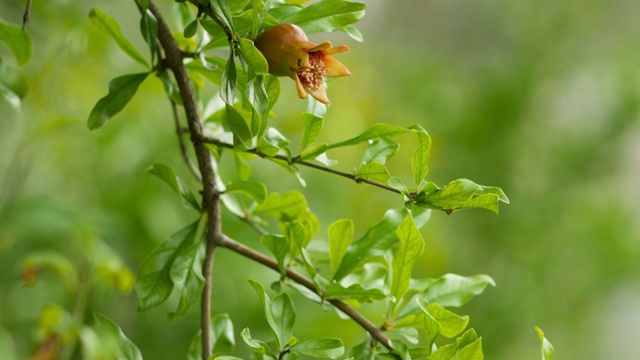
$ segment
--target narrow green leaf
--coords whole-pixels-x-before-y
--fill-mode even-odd
[[[427,301],[422,298],[417,298],[417,303],[419,307],[423,312],[424,316],[423,329],[427,336],[429,348],[433,344],[437,336],[441,333],[442,329],[442,325],[429,313],[428,307],[429,305]]]
[[[535,329],[539,337],[541,346],[541,359],[544,360],[553,360],[555,351],[553,345],[545,338],[544,333],[539,327],[535,327]]]
[[[226,113],[228,118],[229,124],[235,136],[234,140],[238,139],[241,144],[236,144],[235,141],[233,146],[240,145],[247,149],[251,148],[252,142],[252,135],[249,126],[239,111],[232,106],[226,103]]]
[[[225,0],[210,0],[211,8],[218,17],[223,23],[226,26],[230,29],[232,33],[236,32],[235,30],[233,18],[232,18],[229,6],[229,2]]]
[[[221,81],[220,95],[223,101],[229,105],[233,104],[235,100],[235,93],[236,89],[237,75],[235,63],[235,52],[231,46],[231,51],[224,70]]]
[[[117,21],[109,16],[101,10],[97,8],[94,8],[90,11],[89,16],[90,20],[101,30],[105,32],[113,38],[121,49],[134,60],[147,67],[149,66],[144,58],[135,47],[124,35],[121,30],[120,26]]]
[[[143,10],[147,10],[149,6],[150,0],[136,0],[136,2],[140,5]]]
[[[423,130],[424,131],[413,130],[418,140],[418,147],[414,153],[412,157],[412,170],[414,178],[415,186],[418,187],[422,180],[427,176],[428,172],[428,162],[431,149],[431,140],[427,132]]]
[[[267,61],[260,51],[256,48],[253,41],[245,38],[241,38],[239,42],[240,49],[245,59],[253,71],[258,74],[262,75],[266,75],[268,72],[268,65]]]
[[[392,267],[393,274],[390,289],[390,294],[396,298],[396,305],[402,299],[409,287],[409,283],[414,264],[416,260],[422,253],[424,249],[424,241],[412,217],[409,215],[399,224],[396,233],[399,240],[399,247],[393,258]]]
[[[322,129],[324,121],[324,117],[319,117],[309,113],[302,114],[303,124],[303,132],[301,144],[301,150],[304,150],[312,144],[316,140]]]
[[[355,174],[356,179],[366,179],[385,184],[391,177],[385,165],[379,162],[370,162],[372,163],[361,164]]]
[[[158,305],[167,300],[174,288],[174,283],[172,279],[171,273],[173,265],[180,253],[182,249],[190,247],[195,241],[201,219],[200,219],[188,226],[171,236],[171,238],[160,244],[145,258],[140,268],[136,282],[135,287],[140,303],[139,310],[141,311]]]
[[[109,119],[122,110],[135,94],[139,86],[147,77],[149,73],[140,73],[117,77],[110,81],[109,86],[109,93],[98,101],[90,113],[88,120],[88,126],[90,131],[106,125]]]
[[[283,278],[286,274],[285,259],[286,255],[289,251],[290,245],[288,238],[284,236],[268,234],[261,238],[261,243],[273,254],[277,261],[280,273]]]
[[[176,175],[172,168],[165,164],[161,163],[156,163],[145,170],[148,172],[156,176],[162,180],[174,190],[180,197],[184,206],[187,208],[191,208],[200,211],[200,205],[194,194],[191,191],[183,180]]]
[[[488,285],[495,286],[494,280],[487,275],[475,275],[467,277],[454,274],[446,274],[438,279],[427,287],[420,295],[431,303],[437,303],[444,307],[459,307],[465,304],[475,296],[481,294]]]
[[[395,142],[383,137],[380,137],[370,143],[366,150],[362,159],[361,164],[366,164],[374,162],[378,162],[384,164],[396,154],[400,146]]]
[[[355,27],[351,25],[346,25],[342,30],[346,32],[351,38],[358,42],[363,42],[364,40],[362,33]]]
[[[328,300],[332,299],[347,300],[354,300],[360,303],[369,303],[375,300],[381,300],[386,298],[386,296],[380,289],[365,289],[359,284],[354,284],[346,288],[336,282],[332,282],[327,288],[323,297]]]
[[[158,27],[157,20],[150,10],[146,9],[148,6],[148,0],[147,3],[143,14],[140,21],[140,28],[142,35],[150,50],[151,55],[152,63],[154,62],[157,48],[157,35]]]
[[[312,160],[317,159],[320,155],[325,154],[328,147],[326,143],[325,144],[321,144],[308,148],[301,152],[300,159],[303,160]],[[326,165],[329,166],[331,165]]]
[[[388,210],[380,221],[371,227],[363,237],[349,245],[348,249],[333,276],[333,280],[339,281],[354,270],[357,266],[374,256],[379,256],[383,254],[398,241],[395,231],[397,227],[406,215],[406,210],[402,209],[398,210]]]
[[[298,25],[308,34],[312,34],[324,32],[331,32],[342,29],[346,26],[354,23],[360,20],[364,15],[365,4],[361,3],[334,0],[330,1],[325,1],[317,2],[285,17],[282,22],[291,23]]]
[[[0,20],[0,42],[4,42],[16,58],[19,65],[24,66],[30,60],[32,49],[32,40],[29,32],[25,31],[18,27],[14,27],[7,24]]]
[[[202,241],[205,229],[206,221],[206,217],[203,216],[199,222],[195,230],[190,232],[189,235],[182,243],[175,253],[175,258],[171,267],[169,274],[174,287],[179,291],[180,297],[178,306],[175,311],[168,314],[169,320],[175,320],[185,315],[191,305],[199,300],[205,280],[202,274],[202,266],[204,258],[204,242]]]
[[[430,360],[457,360],[456,356],[459,352],[463,348],[474,343],[478,339],[477,335],[473,329],[468,329],[462,336],[458,337],[454,343],[443,346],[439,348],[434,352],[430,358]]]
[[[234,181],[227,186],[226,191],[229,192],[241,192],[245,194],[250,197],[258,203],[263,203],[267,196],[267,191],[266,187],[263,183],[255,181]]]
[[[294,351],[307,355],[315,357],[327,357],[333,359],[343,356],[345,350],[343,342],[341,339],[327,338],[317,338],[312,340],[302,341],[293,347]]]
[[[278,323],[275,318],[273,313],[271,301],[264,288],[262,284],[253,280],[249,280],[249,283],[253,286],[257,293],[263,305],[263,308],[267,322],[269,325],[274,335],[276,342],[278,348],[281,349],[286,340],[281,341],[282,337]]]
[[[94,313],[94,318],[99,328],[105,331],[117,341],[117,344],[123,356],[118,359],[135,360],[143,360],[142,356],[139,350],[122,331],[117,324],[101,313]]]
[[[452,338],[458,335],[465,329],[469,321],[469,316],[460,316],[444,308],[440,305],[436,303],[431,303],[428,307],[428,313],[441,325],[440,332],[444,337]]]
[[[247,84],[245,91],[245,96],[246,98],[262,120],[263,118],[266,124],[266,119],[268,114],[269,108],[269,100],[268,96],[267,91],[264,84],[264,78],[261,74],[251,79]],[[251,132],[255,134],[260,133],[260,126]]]
[[[358,144],[366,141],[371,140],[382,137],[394,137],[402,135],[408,133],[410,130],[406,128],[388,124],[375,124],[366,130],[361,134],[353,138],[340,142],[328,145],[329,149],[334,148]]]
[[[353,239],[354,229],[353,221],[349,219],[340,219],[331,224],[328,229],[328,233],[330,252],[329,254],[332,273],[335,273],[341,261]]]
[[[281,351],[285,348],[285,343],[293,336],[293,326],[295,322],[295,311],[292,299],[287,293],[284,292],[277,295],[273,300],[271,306],[271,310],[278,330],[274,333],[279,337],[278,342]]]

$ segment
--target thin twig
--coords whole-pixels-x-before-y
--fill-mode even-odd
[[[222,236],[221,227],[220,200],[220,193],[215,184],[215,174],[210,152],[206,145],[197,139],[203,138],[203,122],[198,109],[193,86],[183,62],[182,55],[169,27],[155,3],[150,2],[149,8],[158,21],[158,38],[164,50],[167,63],[176,80],[184,107],[188,126],[202,178],[203,188],[202,192],[203,200],[203,209],[206,213],[207,217],[206,246],[205,257],[202,270],[205,281],[201,298],[202,359],[207,360],[211,355],[211,336],[210,329],[211,307],[212,271],[214,251],[219,240]]]
[[[189,157],[187,151],[184,140],[182,135],[183,129],[180,123],[179,115],[178,106],[175,101],[169,97],[169,102],[170,100],[173,115],[176,127],[176,131],[179,142],[179,145],[182,156],[189,169],[196,179],[200,182],[202,182],[202,177],[198,169]]]
[[[23,20],[22,31],[24,31],[30,19],[31,8],[32,4],[32,0],[27,0],[26,7],[23,17]]]
[[[336,300],[328,300],[328,302],[348,316],[362,327],[368,332],[379,342],[388,349],[391,350],[389,339],[382,330],[361,314],[342,301]],[[224,234],[217,245],[229,249],[241,255],[279,272],[279,267],[277,262],[273,259],[242,244],[232,239]],[[286,268],[286,276],[317,294],[318,290],[310,279],[290,268]]]
[[[364,183],[396,193],[401,194],[401,191],[393,187],[371,180],[359,177],[355,175],[317,164],[310,161],[302,160],[297,160],[297,158],[290,158],[284,155],[278,154],[271,156],[253,148],[253,149],[245,150],[262,158],[275,159],[284,161],[290,165],[302,165],[350,179],[358,183]],[[213,144],[219,147],[233,149],[233,144],[223,142],[217,139],[209,137],[205,137],[201,139],[203,142]]]

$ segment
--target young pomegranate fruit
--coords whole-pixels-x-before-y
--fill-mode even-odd
[[[328,105],[329,101],[326,94],[326,90],[322,77],[334,77],[351,75],[348,69],[340,62],[331,56],[349,51],[349,47],[345,44],[334,48],[329,41],[318,44],[309,41],[307,36],[301,28],[292,24],[280,24],[271,27],[263,32],[254,41],[255,45],[262,53],[268,62],[270,74],[277,76],[288,76],[294,79],[299,97],[303,99],[309,94],[319,101]]]

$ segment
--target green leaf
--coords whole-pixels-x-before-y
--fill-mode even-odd
[[[253,338],[252,339],[249,328],[244,328],[241,334],[244,342],[250,347],[251,351],[256,359],[257,360],[261,360],[265,359],[265,354],[271,354],[272,352],[268,345],[262,341]]]
[[[427,287],[420,295],[430,303],[437,303],[444,307],[459,307],[465,304],[475,296],[481,294],[488,285],[496,286],[494,280],[487,275],[475,275],[467,277],[454,274],[446,274],[438,279]]]
[[[192,21],[184,28],[183,32],[183,36],[186,38],[191,38],[196,35],[198,29],[199,23],[198,19],[197,18]]]
[[[21,99],[25,97],[28,91],[29,87],[27,79],[23,72],[18,68],[14,67],[3,61],[3,60],[0,56],[0,85],[4,85],[9,90],[16,95]]]
[[[148,0],[146,6],[143,14],[140,21],[140,28],[142,35],[150,50],[152,62],[153,63],[156,54],[157,46],[157,37],[158,27],[157,20],[150,10],[146,9],[148,7]]]
[[[327,146],[326,142],[325,144],[322,144],[310,147],[301,152],[300,159],[303,160],[312,160],[316,159],[320,162],[320,159],[318,159],[321,155],[326,154]],[[333,164],[333,163],[331,164],[324,164],[328,166],[334,165]]]
[[[327,357],[334,359],[343,356],[345,350],[343,342],[341,339],[327,338],[317,338],[314,339],[303,341],[294,346],[293,348],[296,352],[315,357]]]
[[[493,211],[497,213],[500,196],[496,188],[486,187],[487,191],[485,194],[485,187],[479,185],[467,179],[458,179],[451,182],[442,189],[437,188],[434,184],[430,183],[426,184],[425,190],[420,192],[414,199],[414,205],[452,212],[456,210],[472,208],[484,208]],[[501,194],[506,199],[504,193]]]
[[[446,345],[439,348],[434,352],[430,358],[430,360],[457,360],[456,356],[459,352],[459,350],[473,343],[478,339],[477,335],[473,329],[469,329],[461,336],[456,339],[455,343]]]
[[[303,131],[301,149],[304,150],[309,146],[316,140],[322,129],[324,121],[324,117],[319,117],[309,113],[305,113],[302,115],[303,123]]]
[[[277,321],[274,315],[272,306],[271,301],[264,288],[260,283],[249,279],[249,283],[253,286],[257,293],[263,305],[263,308],[267,322],[269,325],[274,335],[278,349],[281,349],[284,344],[287,340],[282,340],[283,336],[279,331],[280,331],[279,321]]]
[[[364,40],[362,33],[355,27],[351,25],[346,25],[342,30],[346,32],[351,38],[358,42],[363,42]]]
[[[323,1],[317,2],[299,11],[284,17],[281,22],[299,25],[307,34],[312,34],[324,32],[331,32],[343,29],[347,25],[352,24],[363,18],[365,11],[365,4],[361,3],[335,0]]]
[[[156,176],[162,180],[168,185],[180,196],[183,205],[187,208],[191,208],[199,211],[201,210],[199,202],[183,180],[176,175],[172,168],[165,164],[161,163],[156,163],[145,170],[148,172]]]
[[[278,349],[283,350],[285,347],[285,343],[293,336],[293,326],[295,322],[295,311],[292,299],[287,293],[284,292],[277,295],[273,300],[271,306],[273,316],[277,326],[276,336],[278,337],[277,343],[280,344]]]
[[[94,8],[90,11],[89,16],[90,20],[101,30],[105,32],[112,37],[113,37],[119,47],[134,60],[147,67],[149,66],[145,59],[138,51],[135,47],[123,34],[117,21],[106,14],[101,10],[97,8]]]
[[[261,238],[261,243],[273,254],[277,261],[280,273],[283,278],[286,274],[285,259],[286,255],[289,251],[290,246],[289,239],[283,236],[277,235],[268,234]]]
[[[396,233],[399,240],[399,246],[398,250],[394,255],[392,263],[392,279],[390,289],[390,295],[394,296],[396,300],[392,308],[402,299],[409,287],[409,283],[414,264],[416,260],[422,253],[424,249],[424,241],[412,217],[409,215],[399,224]]]
[[[245,194],[250,197],[258,203],[263,203],[267,196],[267,191],[266,187],[263,183],[255,181],[235,181],[227,186],[226,191],[229,192],[241,192]]]
[[[448,338],[452,338],[463,332],[469,321],[469,316],[460,316],[444,308],[440,305],[436,303],[431,303],[427,309],[429,314],[441,325],[440,334]]]
[[[399,144],[388,139],[383,137],[381,137],[371,142],[367,148],[362,159],[361,164],[366,164],[376,162],[384,164],[396,154],[399,149]]]
[[[212,350],[213,356],[220,354],[232,352],[235,346],[234,329],[228,314],[223,313],[214,315],[211,317],[210,326],[210,333],[213,341],[212,346]],[[190,345],[187,355],[187,360],[201,360],[202,341],[201,330],[199,330]],[[216,357],[216,359],[220,359],[222,357]]]
[[[94,313],[94,318],[99,328],[104,331],[110,336],[116,339],[119,348],[123,356],[118,359],[134,360],[143,360],[142,356],[138,348],[126,336],[115,322],[114,322],[101,313]]]
[[[478,338],[458,351],[457,355],[456,360],[483,360],[484,358],[482,347],[482,339]]]
[[[340,219],[331,224],[328,229],[328,233],[330,252],[329,254],[332,273],[335,273],[341,261],[353,239],[354,229],[353,221],[349,219]]]
[[[261,204],[256,207],[253,212],[255,214],[262,214],[276,218],[280,218],[285,217],[290,219],[298,217],[302,213],[306,212],[308,209],[307,203],[302,193],[296,190],[292,190],[282,194],[276,193],[270,193],[264,203]]]
[[[229,2],[226,0],[210,0],[211,8],[218,17],[223,23],[226,26],[234,33],[236,33],[233,20],[229,7]]]
[[[268,65],[267,61],[260,51],[256,48],[253,41],[245,38],[241,38],[239,42],[240,49],[245,59],[253,71],[258,74],[262,75],[266,75],[268,72]]]
[[[387,124],[380,124],[375,124],[366,130],[361,134],[353,138],[337,143],[329,144],[328,148],[330,149],[340,147],[358,144],[367,141],[382,137],[394,137],[399,136],[405,134],[410,131],[409,129],[393,125]],[[328,1],[329,3],[332,1]]]
[[[202,241],[205,229],[206,221],[204,215],[195,230],[190,232],[188,236],[178,249],[169,274],[174,287],[179,290],[180,298],[178,306],[176,310],[168,314],[169,320],[175,320],[185,315],[191,305],[199,300],[205,280],[202,274],[202,266],[204,258],[204,242]]]
[[[136,0],[136,2],[140,5],[143,10],[147,10],[149,6],[150,0]]]
[[[414,178],[416,189],[423,179],[427,176],[428,172],[428,162],[431,149],[431,140],[427,132],[422,129],[422,131],[416,130],[412,130],[417,137],[419,145],[412,157],[412,170]]]
[[[203,218],[199,218],[197,221],[184,228],[172,236],[166,241],[158,245],[145,259],[140,268],[136,282],[135,287],[140,303],[140,311],[156,306],[167,300],[174,288],[174,279],[178,275],[176,271],[171,272],[175,262],[180,257],[179,261],[183,261],[184,257],[184,252],[188,254],[190,249],[200,240],[197,235],[201,232],[201,222],[204,223]],[[184,266],[184,262],[177,265],[184,271],[190,271]]]
[[[539,327],[535,327],[535,329],[538,334],[540,340],[541,348],[541,359],[544,360],[553,360],[555,351],[553,345],[544,337],[544,333]]]
[[[391,177],[385,165],[379,162],[370,162],[372,163],[361,164],[355,174],[356,180],[361,179],[366,179],[385,184]]]
[[[419,307],[423,312],[424,316],[423,329],[427,336],[429,348],[433,344],[437,336],[441,333],[442,329],[442,325],[429,313],[428,308],[429,305],[427,301],[422,298],[418,298],[417,303]]]
[[[16,347],[13,339],[11,335],[7,330],[0,326],[0,355],[3,359],[8,360],[18,360],[19,358],[16,351],[15,347]]]
[[[265,119],[265,124],[269,109],[269,100],[268,96],[267,91],[264,84],[264,77],[260,75],[253,77],[248,83],[245,90],[245,94],[246,100],[248,100],[261,119]],[[251,133],[260,133],[260,129],[257,129]]]
[[[106,125],[109,119],[122,110],[135,94],[139,86],[147,77],[149,73],[140,73],[138,74],[124,75],[111,80],[109,84],[109,93],[98,101],[90,113],[88,120],[88,126],[90,131]]]
[[[223,73],[222,75],[221,82],[220,95],[223,101],[229,105],[233,104],[235,100],[236,85],[237,79],[237,75],[235,63],[235,52],[231,46],[230,54]]]
[[[24,31],[20,28],[11,26],[0,20],[0,42],[4,42],[16,58],[19,65],[22,66],[26,64],[30,60],[32,49],[32,40],[28,31]]]
[[[234,135],[235,135],[234,139],[234,146],[241,146],[247,149],[251,148],[252,142],[252,135],[249,126],[239,111],[232,106],[228,104],[225,105],[229,124]],[[235,143],[235,138],[241,143],[237,144]]]
[[[361,285],[356,283],[346,288],[336,282],[332,282],[327,288],[323,297],[328,300],[332,299],[347,300],[355,300],[361,303],[369,303],[375,300],[381,300],[386,298],[386,296],[380,289],[364,289]]]
[[[359,265],[371,257],[383,255],[388,249],[398,241],[395,231],[397,227],[406,215],[406,210],[402,209],[398,210],[388,210],[382,219],[368,230],[363,237],[349,245],[348,249],[333,276],[333,280],[339,281],[350,273]]]

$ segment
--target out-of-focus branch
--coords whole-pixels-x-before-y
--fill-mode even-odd
[[[23,17],[23,21],[22,30],[24,31],[30,19],[30,16],[32,4],[32,0],[27,0],[25,11]]]

